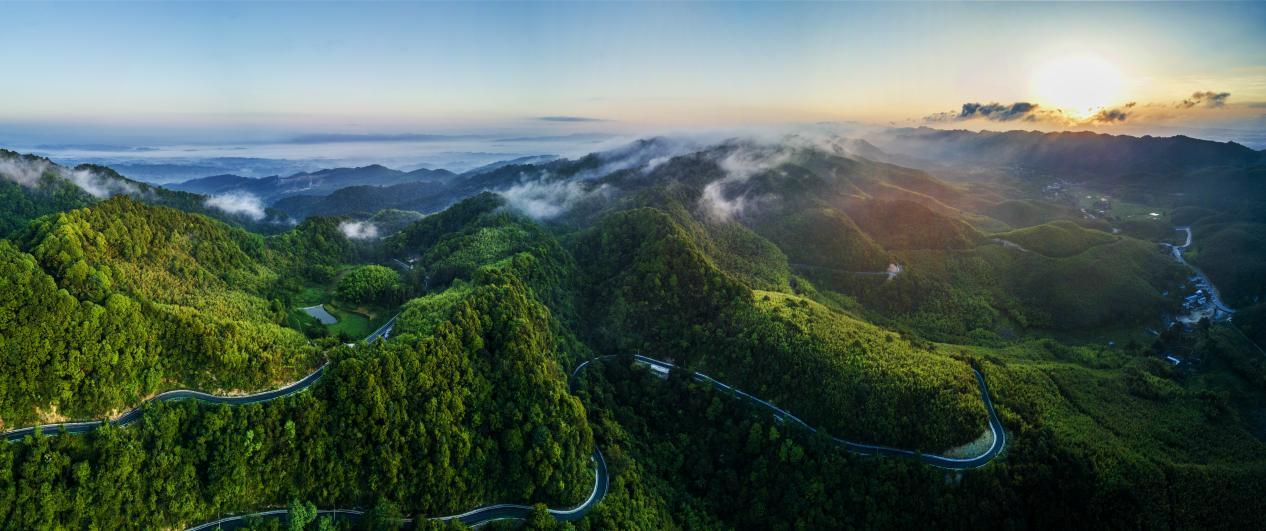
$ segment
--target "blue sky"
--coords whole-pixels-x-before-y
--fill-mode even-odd
[[[1259,4],[734,4],[345,3],[98,3],[4,4],[0,57],[7,70],[0,88],[0,142],[20,136],[136,141],[177,137],[190,140],[279,138],[300,133],[626,131],[840,120],[911,124],[970,102],[1036,101],[1048,110],[1066,87],[1033,87],[1035,72],[1069,57],[1110,65],[1116,89],[1089,98],[1106,108],[1135,102],[1130,123],[1107,124],[1125,131],[1225,129],[1262,130],[1266,84],[1266,6]],[[1225,105],[1176,110],[1176,103],[1196,91],[1229,92]],[[1033,127],[1107,127],[1068,121]],[[546,121],[546,117],[590,117],[601,121]]]

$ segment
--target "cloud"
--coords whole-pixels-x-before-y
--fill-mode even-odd
[[[375,239],[379,237],[379,230],[376,225],[370,222],[360,221],[344,221],[339,223],[338,228],[347,238],[357,240],[364,240]]]
[[[1083,118],[1075,118],[1066,114],[1062,110],[1042,108],[1038,104],[1026,102],[1017,102],[1008,105],[996,103],[983,104],[979,103],[965,103],[960,111],[933,114],[924,118],[925,122],[947,122],[980,119],[1002,122],[1021,121],[1031,123],[1045,123],[1064,127],[1115,124],[1122,123],[1135,117],[1137,102],[1131,102],[1115,107],[1103,107],[1089,117]]]
[[[639,169],[641,174],[645,174],[672,158],[698,149],[698,144],[690,140],[664,137],[655,137],[647,139],[640,139],[626,145],[602,152],[593,154],[601,161],[601,166],[581,173],[578,177],[584,179],[603,177],[617,171],[629,169]]]
[[[255,221],[262,220],[266,215],[262,201],[256,195],[245,192],[235,191],[210,197],[205,201],[205,206],[218,209],[227,213],[237,215],[243,215]]]
[[[1065,127],[1094,125],[1115,124],[1142,119],[1153,120],[1174,118],[1159,110],[1169,108],[1185,109],[1204,108],[1225,108],[1230,92],[1196,91],[1189,97],[1178,102],[1155,102],[1142,105],[1132,102],[1116,107],[1102,107],[1089,117],[1079,119],[1066,114],[1062,110],[1044,108],[1035,103],[1019,102],[1010,104],[988,103],[963,103],[961,110],[933,114],[925,117],[924,122],[952,122],[979,119],[1002,122],[1016,121],[1031,122],[1043,122]]]
[[[576,116],[557,115],[553,116],[543,116],[534,118],[539,121],[554,122],[565,122],[569,123],[584,122],[606,122],[611,120],[599,118]]]
[[[617,138],[617,136],[612,134],[595,132],[593,133],[574,133],[563,135],[522,136],[499,138],[495,139],[496,142],[558,142],[581,143],[594,143]]]
[[[35,146],[35,149],[43,151],[60,151],[71,150],[82,151],[115,152],[121,153],[132,152],[148,152],[159,151],[159,148],[140,146],[128,146],[108,144],[41,144]]]
[[[26,187],[33,187],[38,185],[42,176],[50,166],[48,161],[41,159],[32,160],[16,157],[5,157],[0,159],[0,176]]]
[[[88,168],[81,168],[72,170],[61,169],[60,172],[63,177],[75,184],[89,194],[99,198],[105,198],[114,195],[122,194],[135,195],[139,194],[140,190],[130,183],[121,180],[103,176]]]
[[[776,198],[768,195],[752,197],[742,191],[738,191],[752,176],[775,168],[790,161],[793,151],[789,149],[770,149],[747,146],[740,146],[718,161],[718,165],[726,176],[706,184],[698,203],[714,221],[724,222],[743,215]]]
[[[1175,107],[1187,109],[1200,105],[1209,108],[1220,108],[1225,106],[1227,99],[1232,95],[1228,92],[1198,91],[1193,93],[1190,97],[1179,102]]]
[[[925,118],[926,121],[937,121],[941,122],[970,120],[981,118],[994,121],[1012,121],[1019,120],[1031,122],[1041,120],[1054,115],[1059,115],[1059,111],[1049,111],[1040,108],[1038,104],[1027,102],[1016,102],[1011,104],[989,103],[985,104],[970,102],[963,104],[960,111],[933,114]]]
[[[285,143],[303,144],[345,143],[366,142],[433,142],[477,139],[484,138],[478,135],[453,135],[406,133],[399,134],[383,133],[357,134],[327,133],[316,133],[296,136],[286,139]]]
[[[1136,102],[1130,102],[1122,106],[1114,108],[1105,108],[1100,110],[1089,118],[1086,122],[1098,124],[1118,123],[1126,121],[1130,117],[1132,113],[1131,109],[1136,106]]]
[[[499,192],[511,207],[535,219],[548,219],[553,218],[571,209],[576,203],[592,197],[607,195],[611,191],[609,185],[602,185],[595,188],[587,186],[584,181],[576,179],[550,181],[543,178],[521,182],[509,188]]]
[[[44,159],[32,159],[11,157],[0,159],[0,176],[26,187],[37,187],[44,173],[52,173],[70,182],[94,197],[103,198],[119,194],[137,195],[141,191],[129,182],[98,174],[90,168],[68,169],[57,166]]]

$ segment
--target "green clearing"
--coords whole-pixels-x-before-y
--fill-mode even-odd
[[[288,313],[288,320],[291,327],[301,330],[313,337],[327,335],[353,341],[364,338],[387,322],[393,314],[393,307],[375,304],[353,304],[337,299],[335,287],[342,278],[357,267],[357,264],[341,264],[334,268],[334,273],[328,282],[309,282],[303,285],[291,299],[294,307]],[[323,325],[298,308],[320,304],[339,321],[330,325]],[[317,329],[324,329],[323,333]]]

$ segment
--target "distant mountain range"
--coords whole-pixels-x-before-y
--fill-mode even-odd
[[[1217,142],[1181,136],[1164,137],[1113,135],[1088,132],[988,131],[944,130],[923,127],[894,129],[866,137],[870,142],[887,153],[946,163],[964,163],[978,166],[1017,167],[1065,176],[1110,177],[1139,172],[1169,172],[1216,166],[1245,166],[1266,163],[1266,153],[1232,142]]]
[[[72,168],[59,165],[46,158],[0,149],[0,235],[16,230],[35,218],[48,214],[88,206],[102,199],[117,195],[126,195],[148,204],[165,206],[205,215],[258,232],[277,232],[290,226],[290,221],[281,212],[266,208],[262,205],[248,210],[226,209],[209,200],[204,194],[168,189],[127,178],[111,168],[92,164],[82,164]]]
[[[1022,178],[1065,179],[1111,187],[1131,187],[1170,193],[1199,193],[1212,180],[1255,196],[1260,192],[1259,171],[1244,171],[1266,163],[1266,154],[1238,144],[1214,142],[1185,137],[1135,137],[1088,133],[999,132],[908,128],[888,130],[862,138],[836,138],[823,146],[837,155],[929,171],[952,168],[997,168]],[[407,172],[376,165],[354,168],[339,168],[262,178],[222,175],[195,179],[169,186],[173,189],[212,195],[242,192],[257,196],[268,205],[298,220],[313,215],[368,215],[384,208],[433,212],[480,191],[504,191],[517,186],[538,186],[531,183],[593,180],[624,169],[650,170],[679,155],[696,151],[704,147],[666,138],[651,138],[570,161],[550,156],[524,157],[493,163],[459,174],[450,171],[423,169]],[[789,145],[813,145],[809,138],[788,137]],[[1212,172],[1208,169],[1224,167],[1225,171]]]
[[[267,202],[272,202],[284,197],[296,195],[327,195],[339,189],[351,186],[387,186],[405,183],[444,182],[456,175],[448,170],[419,169],[409,172],[392,169],[377,164],[358,168],[339,168],[297,173],[286,177],[276,176],[253,178],[228,174],[194,179],[166,186],[171,189],[211,195],[239,192],[254,194]]]
[[[780,142],[785,146],[812,146],[846,158],[881,163],[862,172],[907,180],[882,189],[904,188],[941,201],[954,201],[951,191],[920,189],[930,181],[903,170],[915,167],[939,176],[938,168],[995,168],[1022,179],[1067,179],[1123,193],[1140,191],[1187,198],[1186,202],[1219,207],[1197,198],[1212,191],[1219,201],[1255,205],[1266,192],[1262,182],[1266,154],[1238,144],[1207,141],[1181,136],[1164,138],[1120,136],[1092,133],[994,132],[897,127],[859,138],[812,139],[793,135]],[[714,149],[685,141],[663,138],[650,138],[572,160],[548,156],[529,156],[495,162],[459,174],[445,169],[398,170],[379,165],[334,168],[257,178],[226,173],[164,186],[172,192],[127,179],[102,166],[99,173],[135,189],[166,193],[165,201],[205,208],[205,196],[249,195],[271,210],[268,218],[301,220],[311,216],[353,216],[365,218],[385,208],[430,213],[482,191],[510,193],[548,211],[604,185],[607,193],[640,189],[646,176],[677,157]],[[713,153],[713,159],[742,146],[723,142],[729,147]],[[861,194],[875,196],[882,191],[859,188]],[[913,196],[917,202],[938,206]],[[180,196],[174,191],[200,195]],[[743,181],[742,188],[757,185]]]

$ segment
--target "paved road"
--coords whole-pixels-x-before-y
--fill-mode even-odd
[[[989,424],[994,436],[991,447],[977,457],[955,458],[920,453],[916,451],[856,443],[835,437],[831,438],[850,451],[862,454],[917,458],[931,465],[951,469],[966,469],[981,467],[999,454],[1005,445],[1005,433],[994,408],[985,380],[978,370],[973,369],[989,414]],[[251,395],[235,396],[218,396],[191,390],[175,390],[158,395],[149,401],[192,399],[208,402],[240,405],[268,401],[302,391],[323,376],[327,363],[301,380],[279,389]],[[574,521],[582,518],[606,496],[609,486],[609,474],[603,454],[596,447],[590,458],[595,464],[594,486],[586,500],[573,507],[562,509],[548,509],[551,515],[559,521]],[[442,521],[457,520],[471,527],[498,520],[526,519],[534,508],[520,504],[495,504],[479,507],[461,514],[428,518]],[[778,418],[795,423],[814,433],[819,431],[790,413],[766,401],[695,371],[692,376],[717,388],[747,399],[770,411]],[[287,509],[275,509],[248,514],[231,516],[192,527],[190,531],[215,528],[232,529],[244,526],[252,518],[287,518]],[[65,429],[67,433],[84,433],[106,422],[118,425],[128,424],[138,419],[142,410],[138,407],[117,418],[109,420],[39,426],[45,429]],[[317,512],[321,515],[340,515],[355,518],[363,517],[364,511],[349,509],[324,509]],[[681,370],[670,363],[635,354],[636,361],[670,370]],[[387,337],[395,321],[394,317],[365,339],[369,342]],[[574,369],[569,378],[569,386],[574,386],[576,376],[594,361],[611,359],[616,356],[602,356],[582,363]],[[35,431],[35,426],[4,433],[7,441],[15,441]],[[404,523],[412,523],[412,519],[405,519]]]
[[[441,521],[457,520],[468,526],[473,527],[500,520],[523,520],[528,518],[533,510],[532,506],[520,504],[493,504],[479,507],[460,514],[426,518],[430,520]],[[576,506],[564,509],[547,509],[555,519],[562,521],[575,521],[582,518],[606,496],[609,486],[609,475],[606,462],[600,450],[596,448],[590,458],[595,464],[595,479],[593,488],[587,499]],[[274,509],[253,513],[230,516],[190,528],[186,531],[199,531],[209,529],[235,529],[244,527],[249,520],[255,518],[276,518],[284,520],[288,517],[288,511],[284,509]],[[319,510],[318,515],[341,515],[351,518],[361,518],[365,511],[344,509],[333,510]],[[589,360],[578,366],[569,377],[569,386],[574,386],[576,375],[594,360]],[[414,524],[414,519],[402,519],[403,524]]]
[[[976,457],[956,458],[922,453],[912,450],[859,443],[831,436],[835,442],[851,452],[868,455],[915,458],[933,466],[949,469],[971,469],[983,466],[996,457],[1004,449],[1006,438],[1005,431],[998,417],[984,378],[977,369],[973,368],[973,372],[980,387],[981,395],[989,416],[989,427],[993,435],[993,442],[990,447]],[[699,372],[695,372],[691,374],[695,380],[711,384],[715,388],[744,398],[771,412],[780,419],[792,422],[813,433],[819,431],[791,413],[768,402]],[[634,355],[635,360],[650,365],[658,366],[670,370],[681,370],[670,363],[639,355]],[[590,362],[586,362],[576,369],[578,371]],[[612,356],[608,356],[600,359],[607,359]]]
[[[475,527],[498,520],[526,520],[533,510],[533,506],[518,504],[495,504],[480,507],[460,514],[427,518],[427,520],[442,521],[457,520],[470,527]],[[587,499],[574,507],[563,509],[547,509],[555,519],[562,521],[575,521],[581,519],[607,494],[609,486],[609,473],[602,453],[596,448],[591,457],[595,464],[595,480],[593,489]],[[210,529],[237,529],[245,526],[252,518],[276,518],[284,520],[288,517],[288,511],[284,509],[276,509],[247,514],[230,516],[189,528],[187,531],[200,531]],[[364,511],[347,509],[317,510],[318,515],[334,515],[357,519],[363,517]],[[413,519],[400,519],[406,525],[415,523]]]
[[[368,336],[365,339],[366,342],[371,343],[379,339],[388,339],[390,334],[399,315],[397,314]]]
[[[7,442],[17,442],[27,435],[34,434],[38,428],[44,435],[56,435],[64,428],[67,433],[76,434],[86,433],[107,422],[113,425],[125,425],[135,421],[140,417],[145,404],[158,401],[167,401],[191,399],[213,404],[245,405],[269,401],[303,391],[320,379],[328,365],[328,361],[304,378],[280,388],[254,394],[234,396],[215,395],[199,391],[184,389],[167,391],[147,400],[140,405],[112,419],[48,424],[17,429],[1,434]],[[379,339],[386,339],[394,325],[396,316],[367,337],[365,341],[371,343]]]

